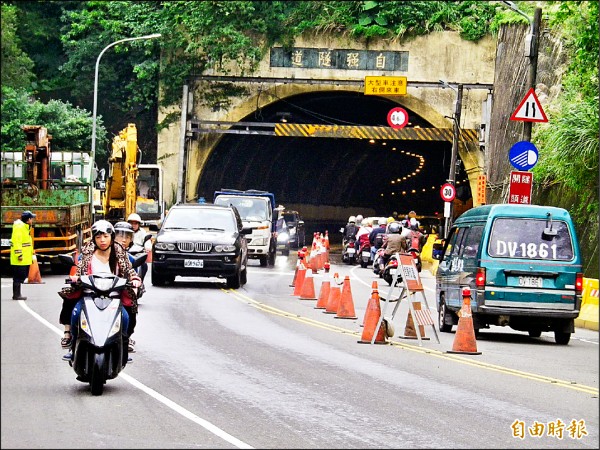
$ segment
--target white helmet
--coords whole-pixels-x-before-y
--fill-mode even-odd
[[[348,220],[348,222],[352,222],[352,223],[356,222],[356,217],[354,216],[350,216]]]
[[[356,216],[356,223],[362,223],[363,218],[364,217],[360,214]]]
[[[131,213],[127,219],[127,222],[135,221],[141,224],[142,222],[142,220],[140,216],[136,213]]]

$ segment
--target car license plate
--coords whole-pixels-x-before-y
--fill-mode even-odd
[[[204,261],[200,259],[185,259],[184,262],[184,267],[201,268],[203,268],[203,263]]]
[[[540,277],[520,276],[519,279],[519,286],[528,287],[542,287],[542,278]]]

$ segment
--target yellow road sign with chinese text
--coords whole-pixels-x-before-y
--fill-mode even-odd
[[[407,95],[407,77],[399,76],[366,76],[364,83],[364,95],[383,95],[387,96],[402,95]]]

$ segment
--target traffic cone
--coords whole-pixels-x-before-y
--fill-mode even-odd
[[[315,309],[325,309],[326,307],[330,292],[331,287],[331,283],[328,277],[322,282],[321,286],[318,300]]]
[[[301,249],[298,252],[298,257],[296,266],[292,283],[291,282],[290,287],[295,287],[299,266],[302,264],[304,256]]]
[[[452,350],[446,353],[458,353],[475,355],[482,353],[477,351],[476,339],[473,324],[472,314],[470,305],[471,295],[470,288],[466,287],[462,289],[463,302],[459,315],[458,325],[453,344]]]
[[[43,282],[41,278],[41,276],[39,266],[36,255],[34,255],[33,254],[32,263],[29,267],[28,277],[27,280],[28,284],[42,284]]]
[[[381,316],[381,310],[378,290],[377,281],[373,281],[372,286],[372,293],[367,306],[363,322],[364,326],[361,338],[357,343],[371,343],[373,337],[378,323]],[[383,320],[374,342],[376,344],[386,344],[386,330],[385,330],[387,322]]]
[[[330,291],[325,310],[324,312],[328,314],[336,314],[339,304],[341,297],[341,289],[337,282],[338,275],[336,272],[334,275],[334,283],[330,287]]]
[[[299,299],[302,300],[318,300],[315,294],[314,279],[313,275],[311,271],[306,271],[304,280],[302,286],[301,293]]]
[[[76,275],[77,267],[77,263],[79,259],[79,254],[77,249],[76,249],[73,256],[75,265],[70,268],[69,276],[74,276]]]
[[[415,327],[415,322],[411,312],[409,308],[406,324],[405,327],[404,335],[397,337],[404,339],[418,339]],[[430,338],[425,336],[425,329],[423,325],[419,325],[419,330],[422,340],[430,340]],[[413,302],[413,310],[421,310],[421,303],[417,301]]]
[[[336,318],[351,319],[357,319],[355,312],[351,289],[349,276],[346,276],[342,287],[340,303],[338,307]]]
[[[295,282],[294,290],[292,295],[295,296],[299,296],[301,292],[306,273],[306,269],[303,263],[301,262],[300,264]]]
[[[328,233],[328,229],[327,231],[326,229],[324,239],[324,243],[326,251],[326,261],[329,262],[330,262],[329,256],[330,252],[330,245]]]

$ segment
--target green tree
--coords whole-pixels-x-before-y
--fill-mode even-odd
[[[1,80],[2,86],[9,86],[15,88],[23,88],[30,87],[35,77],[33,70],[34,64],[30,57],[21,49],[20,40],[16,33],[17,28],[16,7],[2,3],[1,8],[1,25],[2,29],[1,46]]]
[[[52,144],[53,150],[81,150],[85,151],[91,149],[91,141],[92,119],[91,114],[87,111],[73,106],[69,103],[58,100],[52,100],[47,103],[40,102],[32,97],[30,93],[22,89],[16,90],[6,86],[2,86],[1,134],[2,150],[23,150],[25,143],[25,135],[22,130],[23,125],[41,125],[47,128],[49,133],[53,136]],[[105,129],[101,118],[97,118],[97,153],[100,158],[107,158],[106,146],[107,142]]]

